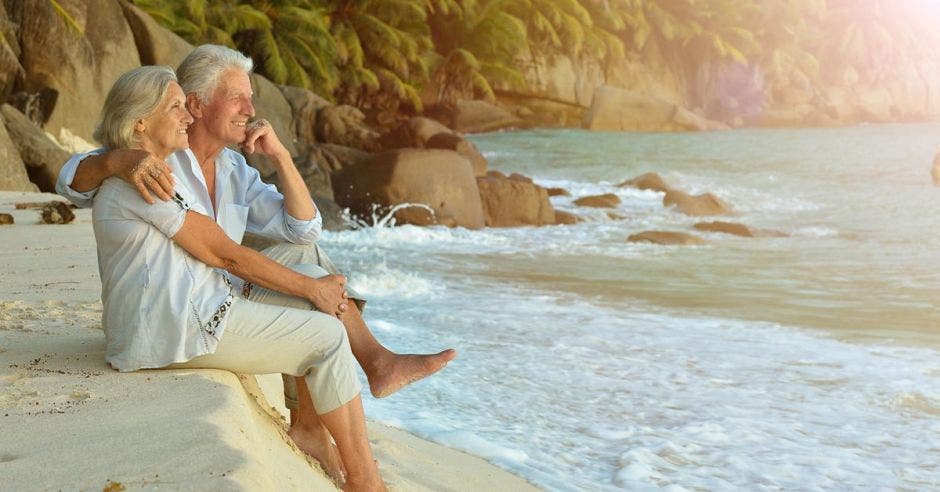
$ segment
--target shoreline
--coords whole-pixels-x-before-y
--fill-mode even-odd
[[[0,227],[0,258],[5,267],[0,275],[0,420],[5,430],[0,446],[0,467],[5,477],[0,489],[99,489],[118,483],[130,489],[320,490],[333,488],[332,482],[288,440],[279,375],[245,376],[217,370],[148,370],[123,374],[109,369],[104,361],[104,338],[100,328],[101,309],[90,210],[76,210],[76,220],[70,225],[40,225],[38,210],[13,210],[13,203],[56,200],[57,194],[0,192],[0,212],[13,214],[16,225]],[[407,432],[370,421],[369,435],[384,478],[391,490],[538,490],[523,479],[469,454],[417,438]]]

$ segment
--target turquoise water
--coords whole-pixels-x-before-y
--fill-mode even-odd
[[[687,134],[627,134],[561,130],[496,133],[472,137],[496,170],[526,173],[542,185],[565,187],[574,196],[552,198],[555,206],[588,219],[574,226],[475,230],[381,226],[326,235],[324,244],[350,272],[351,282],[371,297],[366,317],[382,340],[399,351],[427,351],[453,345],[462,355],[442,373],[386,400],[366,400],[368,414],[430,439],[477,454],[550,490],[682,489],[917,489],[940,488],[940,385],[938,293],[940,289],[940,248],[936,247],[940,190],[931,185],[929,171],[940,137],[939,125],[890,125],[838,129],[756,130]],[[732,221],[785,233],[785,237],[742,238],[701,232],[708,245],[667,247],[626,242],[628,235],[650,229],[691,232],[696,220],[663,207],[661,193],[616,187],[619,182],[645,172],[658,172],[671,186],[691,193],[714,192],[736,209]],[[573,206],[573,198],[615,192],[623,202],[614,210],[623,220],[611,220],[604,211]]]

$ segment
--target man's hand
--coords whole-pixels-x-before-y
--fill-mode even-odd
[[[165,162],[154,157],[149,152],[138,149],[119,149],[108,153],[108,166],[113,170],[114,175],[133,185],[144,200],[151,205],[155,202],[152,193],[164,201],[168,201],[171,197],[174,187],[170,166]]]
[[[248,124],[246,132],[246,137],[242,145],[243,150],[249,154],[257,152],[270,157],[285,156],[290,162],[290,154],[278,138],[269,122],[264,119],[258,119]]]
[[[318,310],[324,313],[339,317],[348,309],[348,296],[345,290],[346,278],[341,275],[330,275],[314,280],[316,286],[309,294],[308,298]]]

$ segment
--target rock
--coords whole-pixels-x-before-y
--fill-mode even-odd
[[[651,190],[661,192],[667,192],[670,188],[658,174],[654,173],[646,173],[629,180],[627,180],[617,185],[619,187],[633,187],[642,190]]]
[[[674,205],[682,213],[692,216],[719,215],[731,214],[732,210],[729,206],[712,193],[706,193],[693,196],[678,190],[668,190],[663,199],[663,205],[668,207]]]
[[[542,188],[529,181],[489,175],[477,178],[477,185],[479,189],[485,218],[485,226],[490,227],[511,227],[529,225],[542,226],[556,223],[555,212],[548,198],[547,192]]]
[[[488,102],[477,100],[460,100],[449,113],[451,126],[455,131],[463,133],[477,133],[486,132],[518,126],[522,121],[507,110]]]
[[[677,129],[673,122],[677,108],[675,104],[652,96],[605,85],[598,88],[594,93],[593,101],[583,123],[583,127],[590,130],[625,131],[668,131]]]
[[[426,117],[412,117],[394,129],[380,137],[380,147],[387,150],[403,148],[424,148],[428,140],[435,135],[443,133],[453,133],[450,129],[437,121]]]
[[[549,196],[571,196],[571,193],[567,190],[563,188],[555,187],[546,189]]]
[[[474,144],[460,136],[449,132],[442,132],[433,136],[426,142],[425,147],[431,149],[442,149],[453,150],[468,159],[471,163],[473,167],[475,176],[482,177],[486,175],[488,163],[486,159]]]
[[[19,61],[20,47],[17,37],[16,25],[9,20],[4,5],[0,1],[0,101],[4,101],[10,93],[15,83],[17,77],[23,75],[23,68]]]
[[[9,191],[38,191],[36,185],[30,182],[25,165],[14,143],[11,139],[6,129],[5,124],[0,124],[0,190]],[[6,120],[0,117],[0,121]]]
[[[14,219],[12,215],[10,214],[4,213],[0,213],[0,225],[13,225],[14,223]]]
[[[178,35],[157,23],[152,17],[127,1],[122,1],[123,14],[133,34],[141,64],[146,65],[165,65],[175,69],[193,49],[192,45]]]
[[[27,99],[38,96],[41,109],[36,116],[22,106],[14,104],[26,115],[42,124],[44,130],[56,136],[61,128],[68,128],[85,140],[90,140],[107,93],[116,79],[125,72],[141,65],[133,35],[123,14],[118,0],[85,0],[59,3],[77,25],[80,32],[66,23],[62,15],[55,12],[51,2],[5,2],[11,20],[19,25],[19,40],[22,51],[20,58],[25,74],[23,81],[17,84]]]
[[[616,194],[606,194],[582,197],[574,201],[574,204],[580,206],[600,208],[611,208],[615,207],[621,203],[620,199]]]
[[[315,147],[320,150],[327,159],[330,165],[330,172],[335,172],[345,167],[357,164],[366,160],[374,155],[374,154],[356,149],[335,144],[319,144]]]
[[[812,107],[799,106],[790,108],[769,108],[754,116],[749,122],[750,124],[762,127],[774,128],[789,127],[798,127],[805,124],[812,111]]]
[[[673,117],[673,122],[680,128],[685,130],[702,131],[717,131],[730,129],[730,126],[722,122],[709,119],[685,108],[677,106],[676,111]]]
[[[693,225],[695,229],[708,232],[717,232],[735,235],[745,237],[753,237],[755,234],[750,228],[745,225],[737,223],[718,221],[711,222],[700,222]]]
[[[257,119],[263,118],[268,120],[279,139],[293,158],[299,154],[295,144],[296,138],[294,131],[293,116],[291,107],[277,85],[261,75],[254,73],[250,76],[252,88],[254,92],[253,101]],[[259,171],[262,177],[269,178],[275,174],[276,170],[267,157],[259,154],[246,155],[246,160]]]
[[[299,143],[312,144],[316,142],[316,124],[319,111],[331,105],[329,101],[306,89],[290,86],[278,85],[279,89],[290,106],[293,116],[293,130]]]
[[[607,215],[610,220],[618,221],[621,220],[625,220],[626,218],[625,216],[612,212],[607,212]]]
[[[701,245],[706,243],[702,238],[689,234],[681,232],[663,231],[646,231],[631,235],[626,239],[630,242],[648,242],[663,245]]]
[[[933,165],[931,170],[931,174],[934,185],[940,186],[940,151],[935,156],[933,161]]]
[[[42,216],[42,222],[46,224],[67,224],[73,221],[75,216],[67,203],[59,201],[52,201],[42,208],[41,214]]]
[[[527,49],[523,49],[519,56],[519,67],[523,67],[523,73],[526,82],[524,90],[527,94],[583,107],[590,105],[595,88],[603,84],[605,80],[605,68],[591,57],[574,57],[558,53],[551,56],[534,55]],[[507,86],[500,88],[520,90],[517,88]]]
[[[574,214],[565,211],[555,210],[555,224],[562,225],[569,225],[578,223],[583,221],[581,218]]]
[[[399,223],[421,225],[438,224],[476,229],[483,227],[485,223],[480,195],[470,162],[453,151],[432,149],[402,149],[380,153],[361,163],[344,168],[332,175],[333,190],[336,201],[341,207],[348,207],[354,216],[368,218],[373,215],[373,203],[387,211],[396,205],[415,204],[419,206],[398,209],[394,215]],[[433,215],[424,206],[433,210]]]
[[[316,205],[323,218],[322,229],[330,231],[350,230],[350,226],[345,220],[342,208],[334,201],[326,197],[314,196],[313,198]]]
[[[520,123],[514,126],[518,128],[551,128],[578,127],[584,119],[587,109],[587,103],[583,106],[553,100],[541,99],[537,97],[529,97],[516,93],[502,93],[499,97],[500,102],[514,109],[515,114],[521,119]]]
[[[333,200],[333,194],[330,176],[331,170],[329,160],[324,152],[316,146],[306,144],[299,146],[302,154],[294,159],[294,164],[306,184],[311,196],[321,196]],[[274,175],[271,180],[278,188],[281,188],[280,175]]]
[[[365,124],[365,115],[356,107],[345,105],[329,106],[319,111],[315,127],[317,139],[320,142],[336,144],[368,151],[379,151],[378,139],[379,135]]]
[[[890,121],[895,117],[896,109],[894,105],[894,99],[889,91],[883,88],[862,90],[858,94],[858,108],[864,120],[870,122],[877,122]]]
[[[40,191],[55,193],[55,185],[60,169],[71,155],[53,142],[45,132],[12,106],[5,104],[0,107],[5,126],[25,165],[30,180],[37,185]]]

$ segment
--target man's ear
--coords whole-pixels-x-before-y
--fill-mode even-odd
[[[134,132],[140,134],[144,133],[146,129],[146,125],[143,119],[139,119],[135,121],[134,126]]]
[[[203,105],[198,96],[194,93],[189,93],[186,97],[186,107],[194,119],[195,118],[202,118],[202,113]]]

